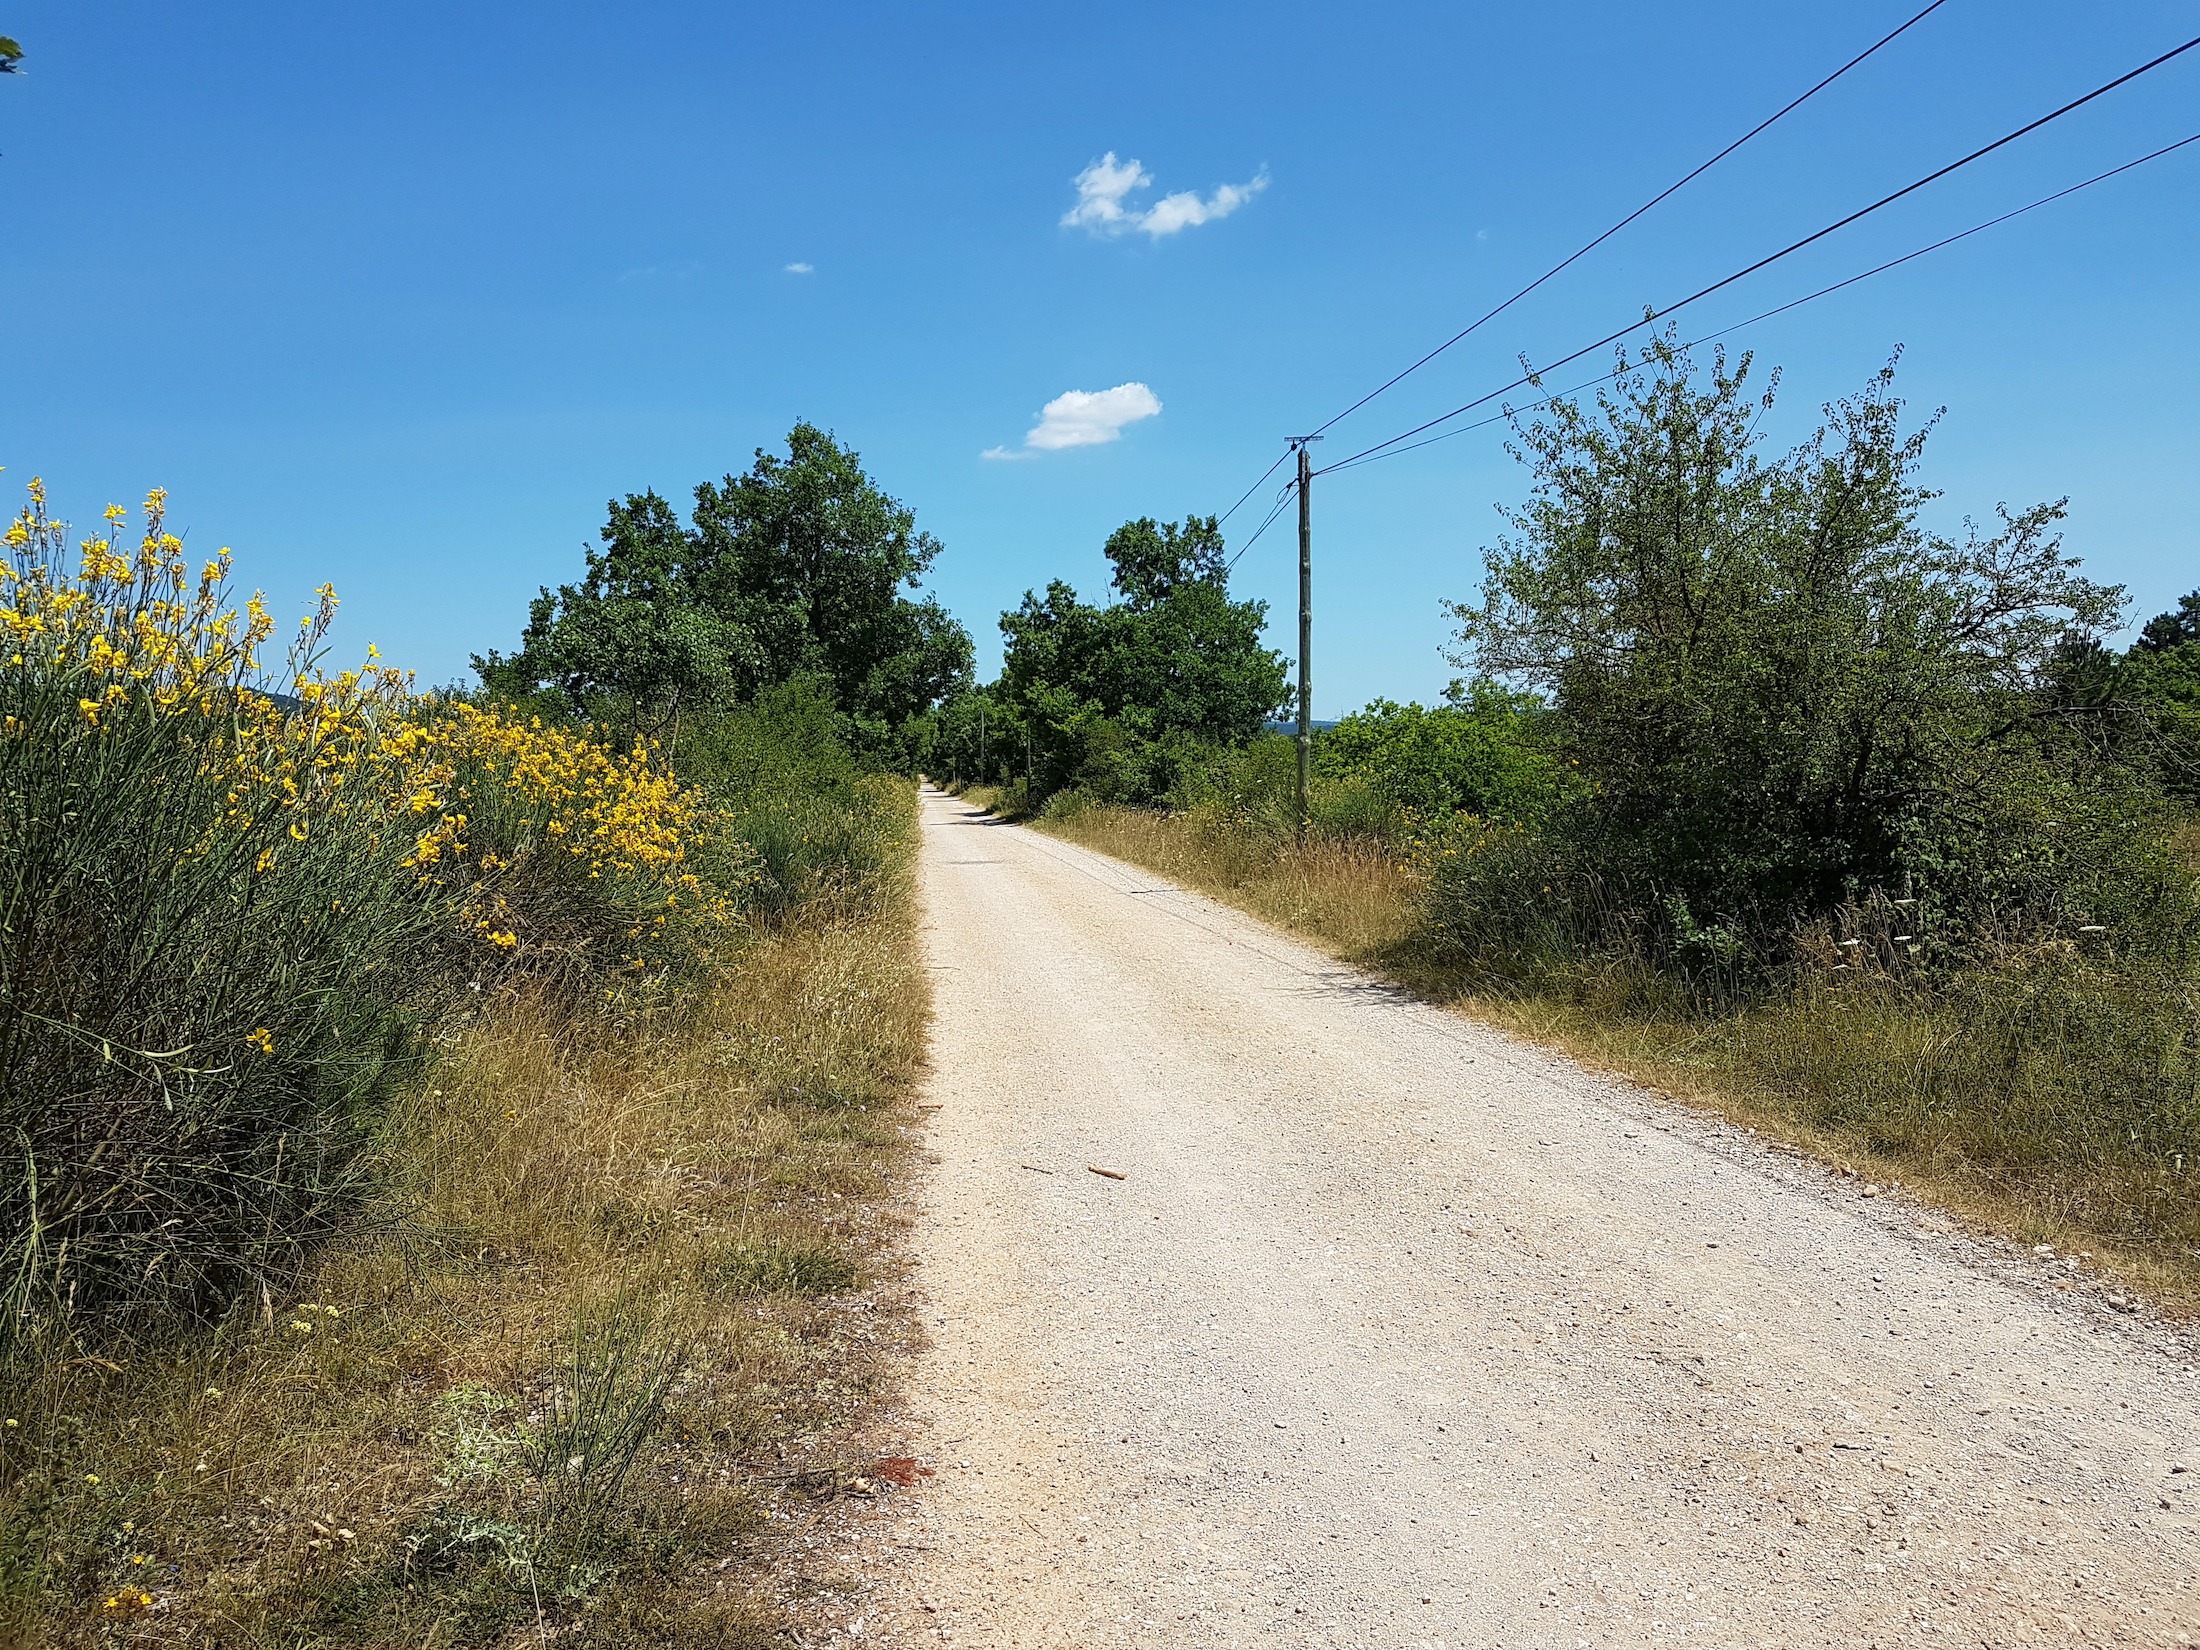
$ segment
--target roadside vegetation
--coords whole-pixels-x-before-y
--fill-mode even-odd
[[[951,754],[992,801],[1308,933],[1425,991],[1812,1147],[1877,1179],[1910,1183],[2002,1231],[2096,1254],[2187,1307],[2200,1300],[2200,592],[2112,651],[2124,593],[2089,580],[2061,543],[2059,502],[1998,514],[1950,539],[1924,526],[1926,428],[1905,428],[1889,367],[1790,454],[1766,452],[1749,361],[1698,364],[1664,345],[1633,364],[1593,406],[1559,400],[1514,428],[1531,483],[1473,598],[1454,604],[1460,681],[1437,707],[1376,704],[1316,736],[1312,818],[1299,838],[1291,740],[1249,727],[1231,739],[1147,741],[1143,785],[1086,784],[1089,761],[979,766],[962,742]],[[1013,672],[988,694],[1015,700]]]
[[[878,1481],[847,1449],[897,1319],[869,1309],[895,1281],[889,1239],[927,999],[912,951],[913,792],[895,743],[931,710],[904,667],[908,644],[909,520],[830,439],[797,430],[793,451],[724,484],[805,544],[806,567],[741,609],[775,650],[738,679],[631,675],[633,628],[619,622],[558,640],[560,673],[489,659],[484,692],[421,694],[386,665],[323,669],[332,593],[283,650],[260,599],[232,600],[227,559],[188,565],[155,493],[139,534],[113,509],[101,534],[74,544],[38,491],[8,534],[4,942],[0,965],[0,1109],[11,1166],[0,1175],[0,1643],[748,1645],[783,1641],[793,1509]],[[853,701],[849,679],[899,681],[903,695]],[[520,656],[563,612],[548,596]],[[868,674],[847,637],[877,640]]]

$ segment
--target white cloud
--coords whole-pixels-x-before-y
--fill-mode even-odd
[[[784,267],[784,272],[796,275],[807,275],[814,272],[814,266],[807,262],[789,262]]]
[[[1039,423],[1026,433],[1021,451],[996,446],[981,455],[995,460],[1031,457],[1038,453],[1115,442],[1127,425],[1160,414],[1163,405],[1145,383],[1133,381],[1100,391],[1069,390],[1051,400],[1041,410]]]
[[[1063,228],[1083,227],[1102,237],[1141,231],[1154,240],[1230,215],[1267,187],[1269,179],[1265,169],[1243,185],[1223,184],[1204,200],[1195,190],[1172,193],[1145,209],[1128,202],[1129,195],[1151,186],[1153,179],[1138,160],[1119,161],[1112,150],[1076,175],[1077,204],[1060,219]]]

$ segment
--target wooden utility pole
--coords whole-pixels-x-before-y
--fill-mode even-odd
[[[1297,749],[1297,836],[1302,845],[1310,826],[1311,702],[1310,658],[1312,638],[1312,612],[1310,485],[1311,473],[1308,446],[1320,436],[1290,438],[1296,451],[1299,533],[1299,611]]]

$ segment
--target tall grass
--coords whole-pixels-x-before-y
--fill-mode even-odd
[[[907,871],[913,800],[902,786],[867,854],[890,867],[823,900],[830,916],[754,927],[707,985],[672,1008],[578,1021],[558,989],[516,981],[483,993],[445,1031],[433,1064],[392,1098],[373,1169],[381,1200],[260,1312],[101,1360],[58,1359],[11,1374],[0,1451],[0,1643],[203,1642],[481,1646],[551,1638],[576,1645],[784,1643],[777,1502],[791,1469],[841,1464],[838,1439],[877,1381],[870,1317],[823,1298],[891,1280],[889,1199],[904,1151],[908,1082],[921,1054],[926,996],[914,953]]]

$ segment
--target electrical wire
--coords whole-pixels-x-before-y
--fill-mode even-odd
[[[1315,429],[1320,434],[1390,389],[1500,315],[1829,86],[1936,11],[1947,0],[1933,0],[1930,4],[1679,179],[1442,343]]]
[[[1686,350],[1714,341],[1879,275],[2196,143],[2200,143],[2200,132],[1867,270],[1685,343]],[[1505,420],[1516,411],[1531,411],[1619,376],[1621,369],[1615,369],[1518,409],[1509,408],[1499,414],[1402,446],[1340,461],[1314,473],[1328,475],[1431,445]]]
[[[1617,341],[1641,327],[1671,315],[1807,247],[2047,125],[2200,46],[2198,35],[2132,70],[1891,193],[1673,303],[1649,311],[1627,325],[1493,391],[1338,461],[1328,468],[1335,469],[1403,443],[1536,378]]]
[[[1284,454],[1278,457],[1235,502],[1217,520],[1217,526],[1227,522],[1257,490],[1291,455],[1293,449],[1287,448]]]
[[[1225,572],[1233,570],[1237,563],[1267,529],[1283,512],[1296,493],[1298,484],[1295,478],[1282,489],[1274,506],[1260,524],[1231,557],[1225,565]]]
[[[1931,0],[1921,10],[1680,178],[1441,344],[1320,425],[1314,433],[1318,435],[1389,390],[1513,306],[1855,68],[1939,9],[1948,0]],[[1217,520],[1226,523],[1290,455],[1287,449]]]

